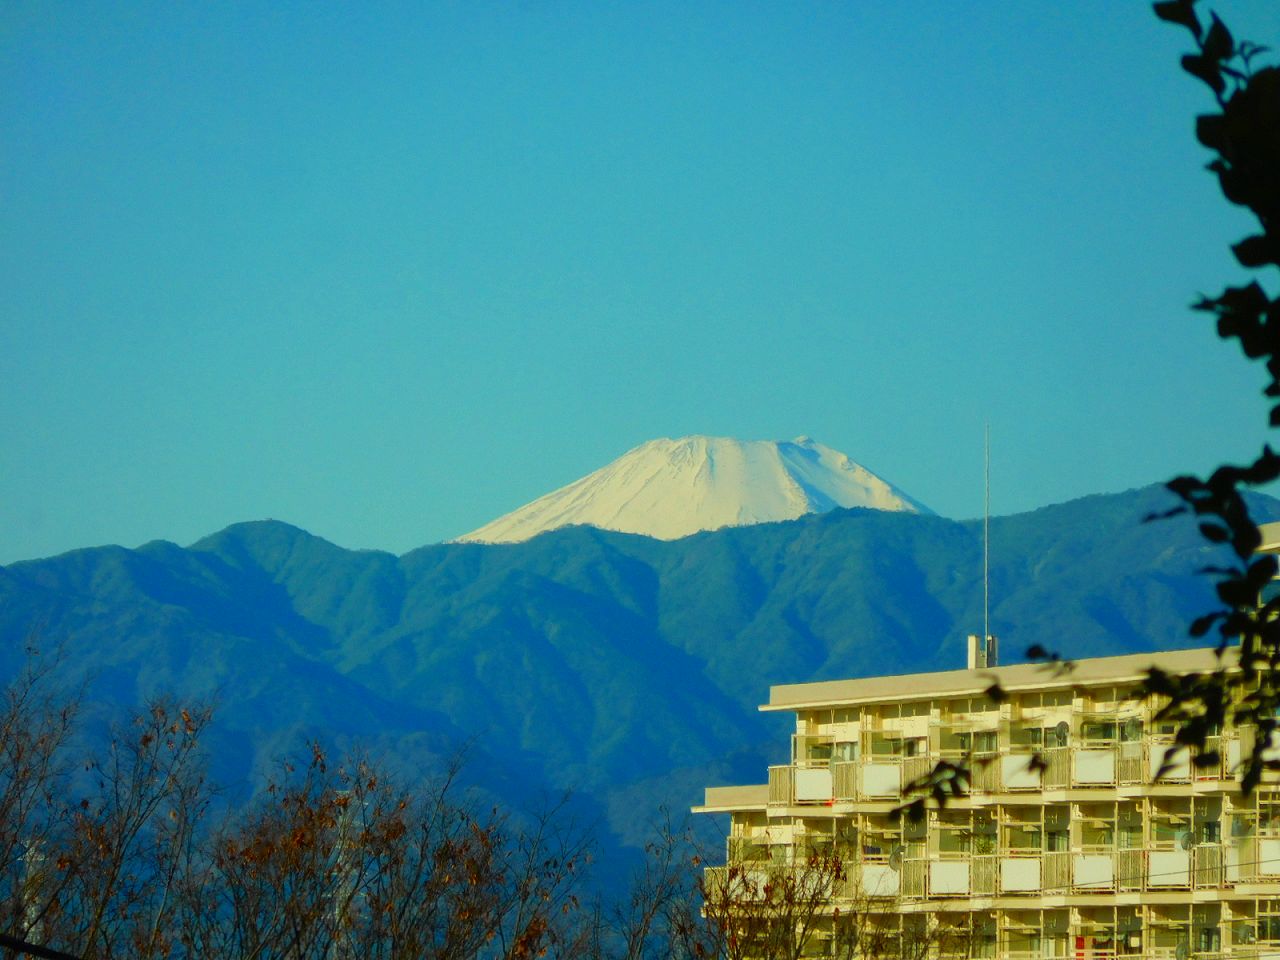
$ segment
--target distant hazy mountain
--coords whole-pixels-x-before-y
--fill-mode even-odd
[[[523,541],[544,532],[576,524],[670,540],[707,530],[791,519],[838,508],[867,507],[883,510],[931,513],[928,508],[839,452],[803,436],[792,441],[748,441],[692,435],[678,440],[658,439],[640,445],[604,467],[458,539],[490,543]]]
[[[839,509],[786,522],[734,527],[669,541],[574,526],[519,544],[439,544],[398,557],[374,551],[348,551],[281,522],[241,523],[185,548],[159,541],[134,550],[100,547],[0,568],[0,682],[15,674],[28,643],[63,648],[63,673],[69,685],[88,680],[91,703],[134,705],[161,691],[213,699],[217,710],[210,740],[215,777],[235,794],[249,774],[311,738],[366,745],[412,772],[431,771],[450,751],[466,750],[471,780],[512,805],[536,805],[538,795],[572,789],[584,819],[597,822],[606,854],[636,842],[663,802],[676,811],[698,801],[704,784],[760,781],[767,765],[786,759],[786,718],[757,712],[771,684],[949,668],[963,664],[965,634],[982,629],[981,524],[900,511]],[[1197,570],[1220,560],[1187,517],[1143,524],[1143,516],[1171,505],[1167,491],[1157,487],[1077,501],[991,521],[992,624],[1010,663],[1033,643],[1074,657],[1191,646],[1186,624],[1214,604],[1213,590]],[[1280,502],[1256,497],[1255,518],[1280,519]]]

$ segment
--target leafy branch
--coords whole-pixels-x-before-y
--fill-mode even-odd
[[[1275,555],[1256,555],[1263,539],[1249,514],[1242,490],[1280,479],[1280,458],[1268,444],[1251,464],[1220,466],[1205,479],[1190,475],[1178,476],[1166,485],[1182,502],[1162,516],[1191,512],[1207,542],[1228,546],[1232,559],[1227,565],[1204,568],[1203,572],[1213,577],[1221,606],[1193,621],[1189,632],[1199,638],[1217,629],[1219,654],[1237,642],[1239,673],[1222,670],[1178,681],[1155,669],[1148,676],[1144,692],[1166,698],[1161,717],[1179,722],[1178,744],[1203,753],[1208,735],[1228,719],[1255,726],[1260,735],[1244,765],[1243,787],[1250,790],[1260,779],[1280,697],[1276,676],[1280,663],[1280,598],[1262,598],[1263,590],[1278,572]],[[1258,68],[1254,61],[1269,48],[1236,39],[1217,14],[1210,13],[1207,25],[1196,11],[1197,0],[1163,0],[1152,7],[1158,18],[1188,29],[1197,49],[1181,58],[1182,68],[1210,88],[1218,110],[1197,117],[1195,131],[1198,141],[1215,155],[1208,165],[1228,202],[1249,209],[1261,229],[1231,247],[1239,265],[1254,272],[1280,266],[1280,69],[1273,65]],[[1213,315],[1220,338],[1237,341],[1247,359],[1264,361],[1270,380],[1263,392],[1270,402],[1269,426],[1280,426],[1280,301],[1255,280],[1243,286],[1228,286],[1215,297],[1202,295],[1192,309]]]

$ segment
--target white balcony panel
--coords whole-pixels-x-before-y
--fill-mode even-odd
[[[1076,854],[1074,858],[1073,882],[1076,887],[1111,888],[1114,876],[1114,857],[1109,854]]]
[[[887,864],[864,864],[862,868],[862,889],[867,896],[876,897],[896,896],[899,892],[901,873]]]
[[[794,783],[795,797],[798,802],[805,801],[827,801],[833,798],[833,783],[830,768],[797,768],[794,773]]]
[[[869,796],[876,796],[897,797],[901,791],[901,770],[898,764],[867,763],[863,768],[863,793]]]
[[[1164,774],[1162,779],[1169,780],[1188,779],[1191,773],[1190,751],[1184,748],[1174,756],[1172,765]],[[1149,758],[1150,778],[1154,780],[1164,763],[1165,755],[1168,745],[1162,744],[1155,744],[1150,747]]]
[[[765,888],[770,882],[770,876],[766,871],[750,870],[739,873],[728,880],[724,892],[734,899],[751,901],[765,898]]]
[[[1237,845],[1224,847],[1225,874],[1227,882],[1232,883],[1239,882],[1241,875],[1240,862],[1249,858],[1241,853],[1249,848],[1244,844],[1237,842]]]
[[[1074,758],[1074,782],[1086,784],[1100,784],[1115,783],[1115,754],[1111,749],[1099,750],[1080,749],[1076,752]]]
[[[969,863],[965,861],[932,861],[930,865],[929,875],[930,879],[930,893],[936,895],[959,894],[968,894],[970,889]]]
[[[1259,875],[1272,876],[1280,875],[1280,838],[1261,838],[1258,842],[1258,871]]]
[[[1038,856],[1029,858],[1010,858],[1001,860],[1001,890],[1005,892],[1026,891],[1035,891],[1041,889],[1041,861]]]
[[[1190,852],[1183,850],[1153,851],[1148,854],[1148,885],[1153,886],[1187,886],[1190,882],[1190,869],[1191,861]]]
[[[1001,781],[1005,790],[1032,789],[1039,789],[1041,784],[1040,769],[1032,769],[1031,755],[1005,755],[1000,758],[1001,766]]]

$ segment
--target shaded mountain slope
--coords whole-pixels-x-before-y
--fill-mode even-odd
[[[962,663],[964,634],[982,630],[981,524],[903,512],[851,509],[664,541],[584,527],[560,529],[514,545],[440,544],[403,555],[348,551],[281,522],[239,523],[186,548],[158,541],[134,550],[99,548],[0,568],[0,670],[12,676],[28,638],[63,646],[68,683],[88,677],[94,700],[133,704],[162,690],[218,701],[213,747],[218,777],[236,783],[309,737],[370,743],[412,770],[428,769],[466,743],[474,781],[508,799],[568,788],[607,819],[605,843],[631,841],[661,801],[679,809],[697,800],[697,784],[756,777],[785,751],[785,720],[755,710],[772,684],[952,667]],[[1194,572],[1213,557],[1185,518],[1143,525],[1142,517],[1170,502],[1160,487],[1068,503],[992,521],[992,624],[1010,661],[1033,643],[1076,656],[1186,646],[1189,619],[1212,605],[1211,586]],[[1259,517],[1280,517],[1277,501],[1259,498]]]

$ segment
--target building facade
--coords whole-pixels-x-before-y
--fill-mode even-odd
[[[802,934],[804,955],[969,956],[1003,960],[1149,958],[1153,960],[1280,959],[1280,783],[1268,783],[1244,797],[1233,771],[1252,746],[1249,729],[1223,729],[1210,741],[1217,761],[1200,766],[1184,750],[1165,763],[1175,730],[1155,717],[1160,704],[1135,696],[1146,669],[1156,661],[1168,673],[1202,672],[1220,665],[1212,649],[1077,660],[1070,671],[1043,665],[1022,665],[772,687],[765,709],[795,716],[789,763],[770,768],[766,785],[710,788],[697,811],[730,815],[726,866],[707,871],[708,889],[741,890],[737,908],[749,912],[767,877],[810,870],[821,902]],[[928,776],[942,760],[970,769],[965,795],[929,809],[918,822],[900,815],[904,785]],[[876,928],[881,936],[851,942],[849,927]],[[998,704],[985,693],[995,680],[1006,695]]]

